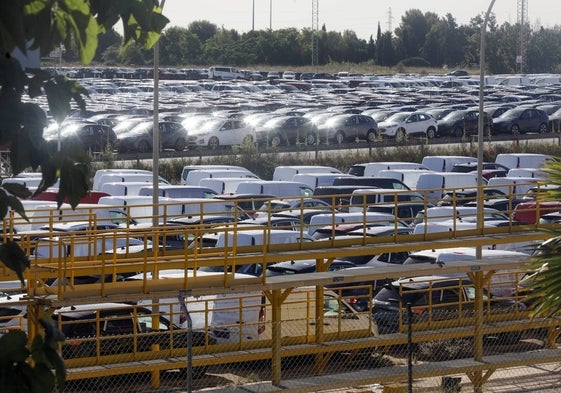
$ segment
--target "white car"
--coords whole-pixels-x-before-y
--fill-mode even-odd
[[[243,121],[236,119],[213,119],[204,124],[197,130],[193,130],[189,133],[188,142],[191,147],[198,146],[203,146],[207,147],[211,150],[216,150],[220,147],[238,145],[255,142],[255,133],[254,128],[247,125]]]
[[[436,136],[438,127],[436,119],[430,114],[423,112],[398,112],[378,124],[379,134],[382,137],[389,137],[394,138],[398,141],[402,141],[407,137],[411,135],[423,135],[430,139],[434,138]]]
[[[293,80],[296,79],[296,75],[295,72],[291,71],[286,71],[282,74],[282,78],[285,79],[289,79]]]

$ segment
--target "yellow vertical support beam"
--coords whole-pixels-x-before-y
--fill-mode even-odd
[[[474,303],[475,313],[474,340],[474,360],[478,361],[482,361],[483,357],[483,306],[484,308],[483,299],[484,292],[483,290],[485,281],[483,272],[477,270],[472,276],[472,280],[475,286],[475,305]],[[472,383],[474,384],[474,393],[483,393],[483,374],[481,370],[473,373]]]
[[[281,310],[281,293],[280,289],[271,290],[271,296],[269,299],[272,307],[272,348],[271,346],[272,354],[272,384],[275,386],[280,386],[281,382]]]
[[[315,343],[319,345],[324,342],[324,315],[323,311],[324,291],[324,287],[317,285],[315,292],[315,322],[316,320],[315,329]],[[316,355],[315,367],[314,365],[315,374],[318,375],[322,374],[325,366],[324,354],[320,353]]]
[[[160,376],[160,370],[156,368],[155,367],[151,373],[151,388],[156,389],[160,388],[161,383]],[[152,351],[157,352],[161,349],[159,344],[155,344],[151,347]]]

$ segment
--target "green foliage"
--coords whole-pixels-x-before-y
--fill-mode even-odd
[[[430,66],[429,62],[423,58],[421,57],[413,57],[415,58],[410,58],[404,59],[397,64],[402,65],[406,67],[425,67]]]
[[[64,386],[66,373],[64,362],[58,351],[58,344],[64,340],[63,334],[57,329],[52,320],[43,319],[39,321],[45,332],[44,336],[36,335],[30,346],[26,333],[22,331],[14,331],[0,336],[0,345],[2,352],[0,359],[0,386],[3,393],[22,393],[53,392],[57,385],[61,390]]]
[[[413,9],[406,12],[395,32],[387,31],[382,33],[381,29],[369,40],[359,39],[351,29],[341,32],[322,30],[318,32],[318,66],[325,66],[340,63],[367,64],[371,62],[379,66],[390,67],[401,61],[414,58],[423,58],[422,68],[428,66],[440,69],[445,66],[466,68],[476,67],[479,61],[480,30],[483,19],[476,15],[468,25],[459,25],[450,14],[439,18],[437,14]],[[299,30],[293,28],[256,30],[242,33],[204,21],[195,21],[186,29],[171,27],[163,33],[160,55],[163,64],[183,67],[187,64],[228,64],[240,66],[252,66],[263,65],[272,66],[309,67],[311,56],[312,31],[306,28]],[[516,50],[520,36],[518,25],[508,23],[498,26],[495,17],[491,16],[488,26],[486,39],[487,45],[486,55],[488,72],[497,73],[515,72],[516,68]],[[561,30],[557,28],[547,29],[543,28],[529,31],[528,46],[528,72],[558,72],[561,61]],[[143,65],[152,60],[138,55],[138,65]],[[130,54],[126,59],[126,64],[135,64]]]
[[[42,137],[47,118],[44,111],[35,103],[21,100],[25,92],[33,99],[45,94],[51,115],[60,124],[71,111],[73,101],[80,109],[85,110],[86,89],[62,76],[48,74],[39,70],[29,70],[30,78],[25,74],[17,60],[9,55],[17,47],[24,53],[29,49],[38,51],[42,57],[62,44],[77,49],[81,63],[87,64],[94,58],[98,45],[98,35],[110,30],[119,19],[123,21],[124,46],[134,42],[151,49],[168,20],[163,16],[157,2],[153,0],[12,0],[0,2],[0,48],[2,52],[0,59],[0,144],[9,148],[12,171],[17,174],[29,168],[42,171],[42,180],[36,192],[41,192],[60,179],[57,201],[59,205],[67,198],[73,208],[87,191],[90,165],[89,158],[83,150],[75,146],[65,146],[61,151],[53,152]],[[0,347],[3,353],[0,359],[0,392],[5,393],[20,393],[52,392],[56,386],[63,388],[65,376],[64,363],[57,350],[58,344],[64,338],[51,322],[41,321],[45,336],[37,334],[29,347],[26,334],[22,332],[11,332],[0,337]],[[15,241],[7,241],[0,245],[0,261],[15,272],[24,285],[24,272],[29,266],[28,257]],[[0,187],[0,216],[5,217],[9,207],[26,219],[23,207],[18,198],[28,198],[31,192],[23,187],[3,183]]]
[[[551,232],[552,239],[547,243],[547,247],[542,247],[539,252],[534,257],[530,267],[538,269],[538,273],[531,284],[531,288],[529,298],[532,305],[534,314],[538,316],[557,316],[561,314],[561,303],[559,299],[561,292],[561,232],[557,230]],[[561,186],[561,161],[559,159],[548,162],[543,169],[548,174],[549,180],[549,184]],[[554,200],[559,201],[561,197],[561,191],[553,189],[538,198],[545,200]]]

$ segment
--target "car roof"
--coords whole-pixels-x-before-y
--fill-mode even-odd
[[[466,277],[454,277],[434,275],[432,276],[421,276],[409,278],[406,278],[394,281],[391,283],[393,287],[402,287],[410,289],[426,289],[430,287],[435,287],[454,286],[460,283],[464,284],[471,284],[472,282]]]

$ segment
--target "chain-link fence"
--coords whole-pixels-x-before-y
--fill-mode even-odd
[[[231,294],[131,302],[135,305],[109,303],[58,308],[52,315],[67,338],[61,349],[68,367],[68,384],[62,391],[69,393],[93,390],[107,392],[189,391],[250,389],[256,391],[270,390],[275,385],[312,391],[330,390],[402,392],[410,387],[416,392],[442,392],[472,391],[476,386],[487,392],[544,391],[561,385],[555,375],[561,359],[556,343],[559,330],[555,320],[530,319],[519,292],[501,296],[492,294],[492,285],[476,285],[477,280],[455,277],[421,277],[384,284],[373,290],[373,286],[317,287],[265,291],[261,293]]]

